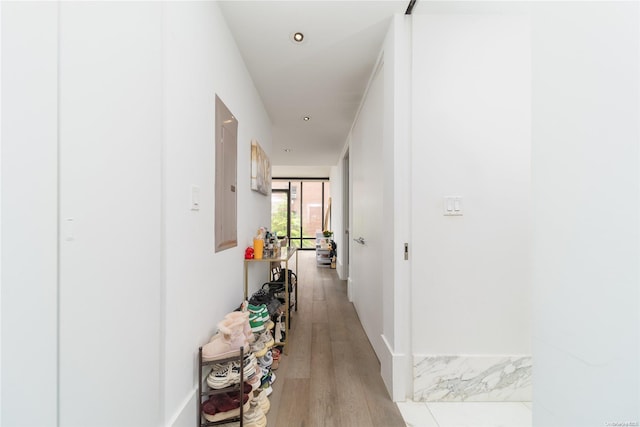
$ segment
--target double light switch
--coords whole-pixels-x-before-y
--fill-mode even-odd
[[[452,197],[444,197],[444,216],[459,216],[463,215],[463,211],[462,198],[456,196]]]

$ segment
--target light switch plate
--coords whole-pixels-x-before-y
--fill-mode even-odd
[[[199,211],[200,207],[200,190],[198,186],[192,185],[191,188],[191,208],[189,208],[193,211]]]
[[[444,197],[443,204],[443,214],[446,216],[463,216],[463,207],[462,198],[458,196],[450,196]]]
[[[66,218],[63,222],[63,227],[62,235],[64,236],[64,240],[70,242],[74,241],[75,239],[75,235],[74,218]]]

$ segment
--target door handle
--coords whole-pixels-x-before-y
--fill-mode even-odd
[[[362,244],[360,245],[365,245],[365,241],[363,237],[360,237],[352,239],[357,243]]]

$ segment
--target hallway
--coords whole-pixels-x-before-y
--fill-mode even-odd
[[[486,408],[501,405],[518,419],[494,425],[525,427],[519,417],[537,427],[639,424],[640,420],[640,102],[640,2],[568,2],[420,1],[409,17],[403,10],[408,1],[199,1],[90,2],[74,1],[0,1],[1,74],[0,193],[0,427],[194,427],[198,413],[198,348],[210,340],[224,316],[244,299],[243,258],[258,228],[271,224],[272,199],[250,183],[260,163],[271,178],[326,179],[331,183],[322,200],[331,202],[329,226],[338,248],[337,270],[317,269],[311,252],[300,253],[300,304],[271,396],[270,426],[392,426],[437,424],[441,427],[469,426],[467,415],[489,427]],[[216,96],[239,121],[234,143],[222,147],[230,162],[216,155]],[[217,188],[221,171],[229,172],[229,187]],[[269,163],[250,155],[259,142]],[[256,273],[247,285],[257,290],[263,283]],[[301,191],[297,196],[299,220],[305,207]],[[387,392],[398,402],[408,397],[428,403],[394,403]],[[346,276],[353,285],[346,299]],[[223,193],[235,203],[219,203]],[[34,384],[42,398],[34,404]],[[230,233],[224,246],[215,243]]]
[[[289,354],[282,357],[270,398],[271,408],[268,414],[268,425],[281,427],[294,426],[325,426],[330,427],[375,426],[386,427],[405,426],[400,412],[388,395],[380,375],[380,365],[361,326],[353,305],[347,300],[346,282],[338,279],[335,270],[315,267],[315,252],[300,250],[298,274],[300,289],[299,310],[292,318]]]
[[[290,354],[282,357],[270,399],[271,407],[267,417],[269,426],[285,427],[312,426],[325,427],[378,426],[382,427],[407,426],[424,427],[483,426],[532,427],[531,402],[416,402],[410,401],[394,404],[389,397],[379,373],[380,365],[361,325],[353,304],[347,300],[346,282],[338,279],[335,270],[316,267],[314,251],[299,251],[300,311],[292,316]]]

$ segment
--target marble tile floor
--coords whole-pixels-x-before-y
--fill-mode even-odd
[[[419,402],[408,401],[396,403],[408,427],[532,427],[532,421],[531,402]]]

